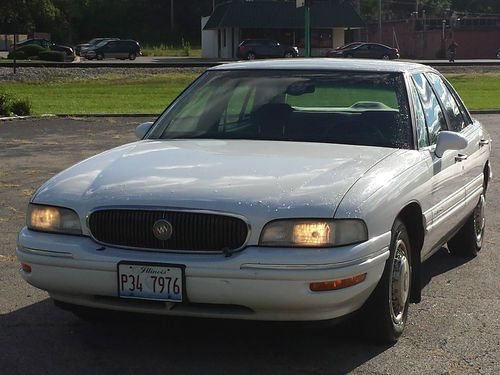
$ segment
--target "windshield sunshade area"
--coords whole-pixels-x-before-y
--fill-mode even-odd
[[[238,139],[333,143],[398,148],[412,148],[412,136],[407,98],[403,75],[396,73],[330,71],[313,72],[285,70],[230,70],[224,71],[210,71],[201,76],[161,117],[149,138],[174,139]]]

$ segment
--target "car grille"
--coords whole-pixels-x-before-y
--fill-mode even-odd
[[[98,241],[106,244],[124,247],[180,251],[197,251],[210,252],[233,251],[241,248],[245,244],[248,233],[248,225],[241,219],[235,217],[215,214],[192,212],[153,210],[106,209],[93,212],[89,218],[89,227],[93,237]],[[162,219],[169,221],[172,226],[172,236],[167,240],[158,240],[153,233],[153,226],[156,221]]]

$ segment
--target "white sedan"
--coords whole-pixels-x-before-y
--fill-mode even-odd
[[[36,191],[29,204],[26,227],[20,232],[17,250],[22,276],[31,284],[48,292],[57,305],[79,313],[100,309],[183,316],[267,320],[327,320],[358,312],[368,331],[380,340],[396,341],[404,330],[409,302],[419,302],[421,263],[446,243],[452,255],[475,256],[483,242],[485,193],[490,177],[490,138],[480,123],[473,119],[454,89],[438,72],[426,66],[398,62],[317,60],[296,60],[233,63],[209,69],[182,93],[154,123],[145,123],[135,129],[140,141],[119,147],[85,160],[53,177]]]

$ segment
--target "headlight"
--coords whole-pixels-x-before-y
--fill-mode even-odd
[[[73,234],[78,235],[82,234],[80,222],[78,215],[72,210],[64,208],[51,206],[32,204],[30,203],[28,207],[27,218],[27,225],[29,229],[47,232],[53,232],[67,234]]]
[[[369,237],[365,223],[361,220],[325,220],[301,219],[299,220],[279,220],[268,223],[264,228],[261,234],[260,241],[260,246],[289,247],[329,247],[342,246],[366,241]]]

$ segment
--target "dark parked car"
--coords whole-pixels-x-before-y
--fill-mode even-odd
[[[59,45],[45,39],[40,39],[29,39],[16,43],[16,49],[28,45],[38,45],[42,47],[47,48],[53,51],[64,52],[68,56],[74,56],[74,52],[73,48],[69,47],[70,46]],[[12,51],[14,46],[12,45],[8,48]]]
[[[115,58],[124,60],[127,58],[131,60],[135,60],[137,56],[142,54],[141,52],[141,48],[138,42],[134,40],[106,40],[99,43],[95,46],[86,50],[83,56],[90,60],[94,59],[101,60],[105,58]]]
[[[265,39],[248,39],[239,44],[237,53],[237,57],[243,59],[252,60],[258,58],[270,58],[283,57],[290,58],[298,56],[298,48],[280,43],[273,40]]]
[[[354,44],[338,50],[329,51],[327,54],[328,57],[335,57],[358,58],[363,58],[386,59],[386,60],[393,59],[397,59],[400,57],[399,50],[386,45],[375,43],[355,43]]]
[[[74,48],[76,55],[80,56],[82,51],[84,51],[95,46],[101,42],[104,41],[117,40],[120,38],[95,38],[93,39],[92,39],[86,43],[79,44],[74,47]]]

